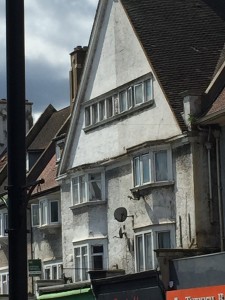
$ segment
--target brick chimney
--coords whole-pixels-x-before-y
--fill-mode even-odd
[[[70,99],[71,111],[73,107],[76,99],[77,93],[79,87],[82,74],[85,60],[88,47],[77,46],[72,53],[70,53],[71,60],[70,79]]]
[[[7,100],[5,99],[0,99],[0,155],[7,146]],[[26,127],[26,134],[33,125],[32,108],[33,103],[26,100],[25,107]]]

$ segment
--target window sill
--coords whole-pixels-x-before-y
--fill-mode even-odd
[[[130,190],[133,195],[135,200],[139,200],[142,195],[141,191],[150,190],[157,188],[172,186],[173,186],[175,182],[173,181],[164,181],[160,182],[156,182],[145,184],[144,185],[135,187],[131,189]]]
[[[100,205],[104,205],[108,202],[105,200],[98,200],[96,201],[90,201],[75,205],[71,206],[70,209],[73,210],[78,209],[84,207],[93,206]]]
[[[61,227],[61,224],[60,223],[56,224],[48,224],[35,227],[41,230],[43,230],[56,229]]]
[[[138,104],[134,107],[121,113],[119,113],[115,115],[114,116],[107,119],[101,121],[95,124],[87,126],[88,127],[83,128],[83,129],[85,133],[95,129],[96,128],[100,127],[100,126],[114,122],[116,120],[125,118],[130,115],[138,111],[144,110],[145,108],[153,106],[154,102],[153,98],[152,100],[150,100],[141,104]]]

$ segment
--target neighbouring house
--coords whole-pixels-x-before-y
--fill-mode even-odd
[[[35,291],[36,280],[45,279],[49,285],[56,282],[52,282],[53,279],[62,279],[62,258],[61,235],[60,198],[60,188],[55,179],[57,167],[61,157],[65,136],[69,122],[70,114],[70,107],[65,108],[58,111],[50,104],[42,114],[26,136],[27,158],[27,197],[28,201],[27,206],[28,246],[28,259],[33,260],[40,260],[41,264],[41,274],[37,277],[29,278],[29,293],[34,295]],[[0,294],[4,294],[8,293],[8,238],[7,234],[8,224],[7,199],[7,192],[5,188],[7,185],[7,151],[4,151],[0,159],[0,197],[1,201],[0,214],[0,278]]]
[[[74,282],[88,282],[92,278],[107,276],[113,272],[129,274],[161,269],[165,289],[170,281],[168,270],[162,270],[170,258],[221,251],[218,191],[216,187],[216,162],[213,155],[209,174],[209,154],[207,146],[208,133],[196,124],[196,119],[202,112],[208,101],[204,96],[211,81],[223,62],[225,38],[225,21],[205,0],[138,0],[108,0],[99,2],[82,76],[58,173],[58,180],[61,186],[61,207],[63,264],[66,277],[72,277]],[[123,278],[124,286],[119,289],[126,289],[127,279]],[[138,296],[131,290],[132,295]],[[105,299],[102,295],[99,299]]]

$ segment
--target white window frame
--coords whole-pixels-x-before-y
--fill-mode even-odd
[[[44,264],[43,269],[43,276],[45,280],[48,280],[48,278],[46,278],[46,270],[49,270],[49,280],[54,280],[61,279],[62,277],[62,262],[59,262],[55,263],[50,263]],[[57,273],[56,278],[53,278],[53,268],[56,268]]]
[[[4,237],[8,236],[8,233],[6,233],[6,230],[8,230],[8,211],[6,209],[2,209],[4,210],[1,210],[0,215],[0,237]]]
[[[172,180],[172,152],[170,147],[160,146],[162,147],[154,147],[152,148],[148,151],[142,153],[136,154],[138,155],[133,156],[132,162],[133,178],[133,186],[136,187],[142,186],[153,183],[160,182],[168,182]],[[156,170],[155,155],[156,153],[160,153],[162,151],[166,151],[167,157],[167,179],[163,180],[157,180],[156,175]],[[144,168],[143,167],[143,156],[146,156],[144,155],[148,155],[149,171],[149,181],[144,182],[143,173]],[[135,161],[139,161],[138,163],[139,169],[138,173],[139,173],[137,178],[136,176]]]
[[[140,272],[139,269],[138,255],[137,248],[137,238],[138,236],[142,236],[143,257],[144,270],[141,271],[145,271],[149,269],[146,268],[145,253],[145,244],[144,246],[145,241],[144,237],[145,235],[150,233],[151,235],[151,240],[152,250],[151,248],[152,256],[152,269],[156,269],[157,265],[158,265],[156,255],[154,251],[154,250],[159,249],[158,246],[158,234],[164,232],[169,232],[170,234],[170,249],[175,247],[175,224],[165,224],[167,225],[163,225],[151,226],[151,228],[143,230],[138,230],[138,232],[135,232],[134,237],[135,260],[135,268],[136,272]]]
[[[90,270],[94,270],[94,263],[93,258],[97,256],[101,256],[102,258],[102,269],[107,269],[107,239],[98,239],[94,240],[87,240],[82,242],[76,243],[74,243],[73,249],[74,257],[74,282],[80,282],[89,280],[89,275],[88,273],[86,274],[87,278],[88,279],[82,280],[82,274],[83,276],[82,269],[80,269],[79,278],[81,278],[81,280],[77,280],[76,275],[77,268],[76,263],[75,254],[75,250],[76,248],[80,248],[80,258],[81,256],[81,248],[83,247],[87,247],[87,272]],[[101,246],[103,247],[103,251],[98,253],[92,253],[92,249],[96,246]],[[99,270],[101,269],[97,269],[95,270]],[[82,266],[83,265],[79,266],[82,267]],[[81,264],[81,259],[80,262]]]
[[[105,175],[103,171],[99,170],[96,170],[91,172],[85,173],[81,173],[71,178],[71,196],[72,206],[73,206],[89,202],[100,201],[104,201],[105,199]],[[89,185],[91,181],[90,182],[89,176],[93,174],[100,174],[101,178],[101,199],[91,200],[90,199]],[[77,180],[77,188],[78,198],[76,203],[75,201],[74,190],[73,185],[74,187],[74,181]],[[84,197],[82,191],[83,193],[82,185],[83,181],[80,180],[83,178],[84,178]]]
[[[8,270],[6,271],[5,269],[4,271],[0,271],[0,294],[8,294],[9,290],[9,274]],[[2,280],[5,278],[7,280]],[[4,285],[5,283],[5,287]]]
[[[56,142],[56,162],[58,163],[61,159],[62,154],[65,142],[65,139],[61,139],[57,141]]]
[[[74,274],[75,282],[81,282],[89,280],[89,274],[87,273],[89,270],[89,244],[83,244],[78,246],[78,245],[74,247],[74,264],[75,270]],[[87,264],[86,268],[84,268],[83,263],[82,248],[86,248],[86,252],[85,256],[87,257],[86,260]],[[78,257],[79,257],[80,261],[79,266],[76,265],[76,257]],[[78,249],[80,250],[80,254],[77,256],[76,256],[75,252],[77,248]],[[79,277],[76,276],[79,275]]]
[[[55,225],[60,224],[61,220],[60,219],[60,209],[59,200],[51,199],[41,199],[43,200],[39,200],[39,202],[34,204],[31,204],[31,219],[32,227],[39,227],[44,226]],[[54,222],[55,221],[51,221],[51,204],[56,202],[57,203],[58,211],[58,220]],[[38,206],[39,217],[39,221],[38,224],[34,223],[34,209],[38,208],[36,207]],[[44,211],[44,216],[43,214]]]
[[[110,95],[105,98],[101,98],[97,99],[90,104],[86,104],[84,110],[85,119],[84,124],[85,129],[90,126],[95,125],[103,121],[111,118],[117,115],[122,114],[134,108],[152,100],[153,100],[153,75],[148,75],[150,76],[142,78],[128,86],[128,85],[117,89],[117,91],[113,91],[111,95]],[[135,96],[135,90],[137,86],[141,86],[142,92],[142,101],[137,103]],[[100,103],[104,103],[104,117],[100,119]],[[122,110],[122,102],[121,95],[125,94],[124,107]],[[149,97],[147,97],[147,86],[148,82],[150,82],[149,86],[150,90]],[[109,100],[112,106],[111,108],[112,112],[113,113],[109,114]],[[93,119],[94,113],[96,113],[96,117]],[[131,97],[129,100],[129,94]],[[97,108],[94,110],[94,106]]]

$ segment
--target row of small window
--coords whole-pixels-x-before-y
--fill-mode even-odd
[[[37,204],[33,204],[31,205],[32,225],[33,227],[37,226],[41,226],[58,224],[60,221],[59,205],[59,201],[57,200],[42,200]]]
[[[152,79],[148,79],[138,83],[131,86],[130,87],[120,91],[120,92],[115,94],[89,106],[85,107],[85,127],[98,123],[102,121],[110,118],[118,114],[120,114],[146,102],[150,101],[153,97],[152,86]]]

